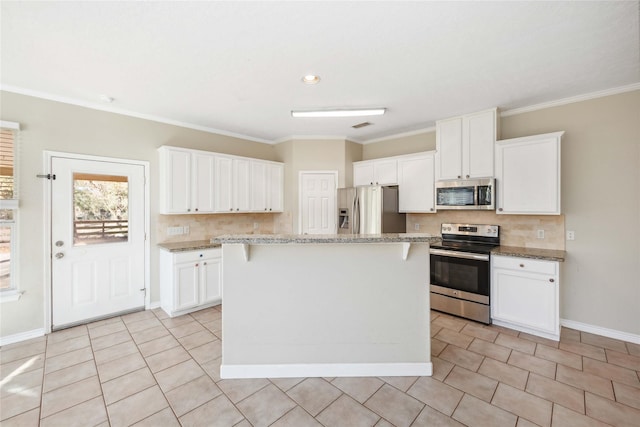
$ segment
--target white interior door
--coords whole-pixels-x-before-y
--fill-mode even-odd
[[[52,308],[52,328],[54,329],[145,307],[145,170],[143,165],[59,157],[51,157],[51,171],[57,177],[52,181],[51,200]]]
[[[336,223],[337,219],[336,204],[336,187],[337,175],[333,172],[301,172],[300,179],[300,211],[301,215],[300,222],[301,233],[306,234],[332,234],[336,233]]]

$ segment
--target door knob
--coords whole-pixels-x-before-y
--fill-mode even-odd
[[[59,252],[55,254],[55,257],[58,259],[60,259],[64,257],[64,253],[60,252]]]

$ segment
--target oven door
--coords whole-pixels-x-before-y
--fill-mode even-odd
[[[444,249],[430,249],[430,277],[431,291],[458,298],[477,302],[489,305],[490,273],[489,254],[479,254],[455,251]]]

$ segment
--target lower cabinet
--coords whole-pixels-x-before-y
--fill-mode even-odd
[[[160,270],[161,308],[172,317],[184,314],[221,303],[222,275],[221,263],[222,259],[221,248],[216,248],[198,251],[176,252],[160,251]]]
[[[528,333],[557,341],[560,335],[559,316],[559,262],[504,256],[492,256],[491,306],[492,322],[497,325],[508,327]]]

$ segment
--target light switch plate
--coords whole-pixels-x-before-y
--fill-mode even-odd
[[[545,237],[545,233],[544,229],[541,229],[537,230],[537,238],[540,239],[544,239]]]
[[[575,231],[567,231],[566,236],[567,240],[573,241],[574,239],[575,241]]]

